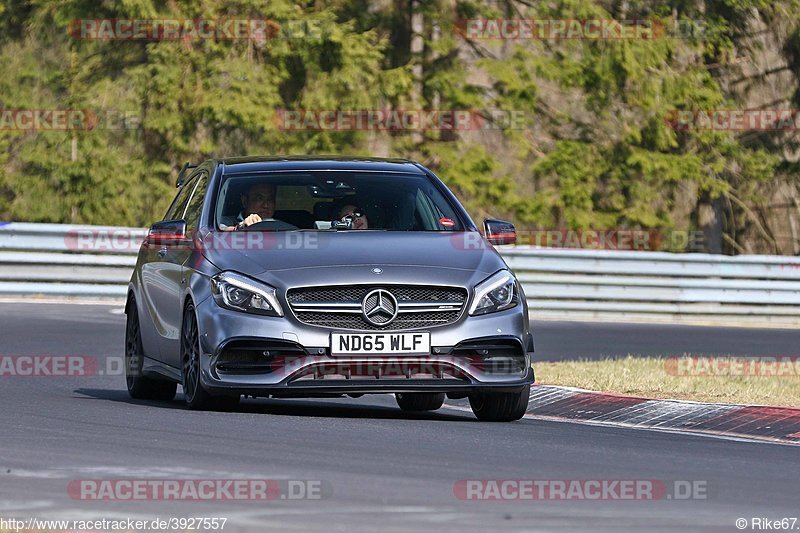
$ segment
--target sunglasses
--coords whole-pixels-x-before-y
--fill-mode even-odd
[[[355,209],[350,212],[345,214],[342,218],[347,217],[360,218],[364,216],[363,210],[359,209]]]

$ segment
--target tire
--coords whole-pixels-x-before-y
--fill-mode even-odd
[[[506,422],[518,420],[525,414],[528,404],[530,392],[530,385],[527,385],[518,392],[502,393],[487,392],[470,395],[469,400],[472,411],[479,420],[483,421]]]
[[[211,394],[203,387],[200,377],[200,354],[199,333],[194,305],[190,303],[185,307],[181,330],[180,353],[181,357],[182,383],[184,394],[184,400],[187,407],[192,410],[234,410],[239,404],[241,395],[227,396],[215,396]]]
[[[174,399],[177,391],[177,383],[166,380],[158,380],[146,377],[142,372],[144,357],[140,325],[135,299],[130,297],[127,308],[125,351],[125,363],[126,381],[128,392],[131,398],[147,400],[170,401]]]
[[[438,409],[443,405],[445,398],[445,393],[397,393],[395,396],[398,406],[404,411],[433,411]]]

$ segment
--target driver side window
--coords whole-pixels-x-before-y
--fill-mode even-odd
[[[183,218],[186,207],[192,192],[194,190],[196,183],[196,175],[188,180],[185,184],[183,184],[172,204],[162,220],[177,220]]]
[[[208,181],[206,172],[200,172],[197,184],[194,188],[194,192],[186,208],[185,213],[183,216],[187,222],[187,228],[192,230],[198,227],[201,214],[205,199]]]

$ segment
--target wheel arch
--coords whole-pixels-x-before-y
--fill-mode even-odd
[[[135,301],[136,297],[133,289],[129,287],[127,292],[126,301],[125,305],[124,312],[127,316],[130,312],[131,308],[131,304]]]
[[[182,304],[182,313],[185,313],[187,309],[190,304],[195,307],[197,307],[196,306],[193,295],[189,292],[187,292],[184,296]]]

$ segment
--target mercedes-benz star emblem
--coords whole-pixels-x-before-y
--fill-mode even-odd
[[[362,312],[364,320],[375,326],[384,326],[390,323],[396,318],[398,311],[398,306],[395,298],[389,291],[382,289],[375,289],[367,294],[362,301]]]

